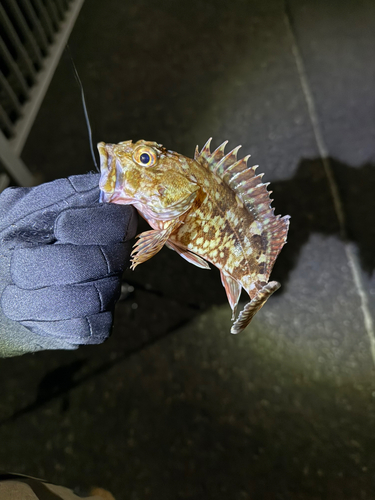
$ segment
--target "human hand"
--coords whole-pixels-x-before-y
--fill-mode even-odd
[[[137,219],[135,211],[132,207],[112,204],[99,204],[99,174],[86,174],[58,180],[32,188],[9,188],[0,194],[0,356],[11,356],[46,349],[74,349],[81,344],[99,344],[109,336],[113,319],[113,309],[120,292],[121,275],[129,260],[130,246],[127,242],[135,235]]]

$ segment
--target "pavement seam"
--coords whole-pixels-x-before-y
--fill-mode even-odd
[[[365,328],[370,344],[370,350],[374,367],[375,365],[375,329],[373,319],[369,307],[367,294],[361,276],[360,265],[354,248],[348,241],[346,227],[345,215],[337,183],[334,176],[331,162],[329,156],[328,149],[324,140],[313,95],[309,83],[303,59],[297,43],[297,38],[293,26],[291,13],[287,1],[284,1],[284,19],[290,39],[293,54],[302,89],[304,95],[320,158],[322,162],[329,186],[333,200],[335,212],[339,223],[341,237],[343,238],[345,250],[355,287],[360,300],[362,314]]]
[[[345,249],[349,263],[352,273],[353,279],[355,283],[360,299],[361,304],[361,308],[364,319],[365,327],[369,337],[372,358],[375,365],[375,332],[374,325],[372,317],[368,303],[368,298],[364,287],[362,281],[360,273],[360,265],[358,261],[358,258],[352,244],[346,242]]]

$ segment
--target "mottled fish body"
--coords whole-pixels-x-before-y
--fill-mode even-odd
[[[132,268],[152,257],[165,245],[179,253],[184,259],[202,268],[209,268],[208,261],[220,269],[222,281],[235,318],[237,306],[243,287],[251,299],[232,326],[232,333],[238,333],[248,325],[254,315],[264,304],[270,295],[280,287],[279,283],[268,281],[274,263],[286,240],[289,224],[289,216],[275,216],[266,184],[262,183],[262,174],[256,175],[256,167],[247,167],[248,157],[236,160],[239,147],[225,155],[225,142],[211,153],[209,140],[200,153],[197,148],[193,159],[165,149],[160,144],[144,141],[128,141],[117,144],[98,143],[101,162],[101,201],[133,205],[148,222],[153,229],[140,234],[132,254]]]

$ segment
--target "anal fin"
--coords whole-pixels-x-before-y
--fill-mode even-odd
[[[274,292],[280,288],[280,284],[276,281],[272,281],[267,284],[261,288],[250,302],[246,304],[236,321],[233,325],[231,329],[231,333],[234,334],[240,333],[251,321],[254,316],[263,306],[268,299]]]
[[[181,248],[181,247],[173,242],[169,241],[165,243],[167,247],[175,251],[183,258],[190,263],[200,268],[207,269],[209,270],[210,268],[209,264],[202,258],[195,254],[191,252]]]
[[[221,280],[226,292],[228,300],[232,310],[232,321],[235,319],[236,311],[239,300],[241,295],[242,285],[229,275],[224,273],[221,271],[220,276],[221,274]]]

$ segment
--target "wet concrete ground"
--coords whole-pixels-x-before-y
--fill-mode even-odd
[[[208,2],[126,1],[85,2],[69,44],[84,85],[96,141],[153,140],[189,156],[212,135],[216,146],[228,138],[230,146],[243,145],[243,155],[250,153],[274,191],[276,213],[292,215],[288,242],[277,262],[272,277],[283,284],[242,335],[230,336],[230,312],[218,272],[195,268],[167,249],[123,278],[135,291],[117,306],[114,334],[104,345],[82,348],[74,352],[48,352],[0,361],[0,468],[40,476],[83,492],[94,484],[110,489],[119,500],[168,499],[373,499],[375,495],[375,381],[374,377],[375,251],[374,207],[375,167],[375,3],[371,0],[317,0]],[[80,99],[68,56],[63,56],[23,154],[25,162],[49,180],[93,169]]]

